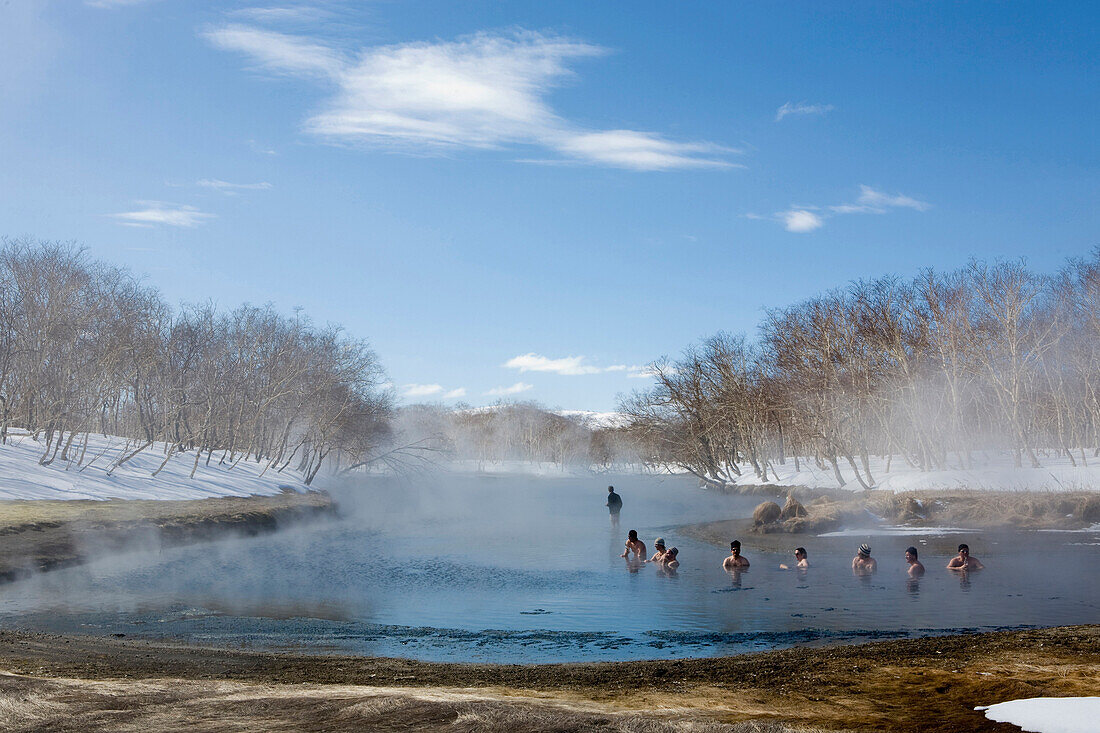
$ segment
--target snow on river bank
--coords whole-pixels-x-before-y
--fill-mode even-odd
[[[962,468],[954,455],[950,462],[955,466],[946,470],[921,471],[895,456],[887,473],[885,459],[876,457],[869,460],[871,475],[875,482],[872,488],[897,491],[945,490],[1032,491],[1077,491],[1100,490],[1100,458],[1093,458],[1089,450],[1088,465],[1083,465],[1080,457],[1075,455],[1077,466],[1064,456],[1040,456],[1040,468],[1029,467],[1025,458],[1025,467],[1015,467],[1010,453],[973,453],[971,469]],[[838,482],[831,466],[821,470],[811,460],[801,459],[798,472],[792,459],[788,459],[784,465],[772,465],[767,482],[785,486],[804,486],[812,488],[862,490],[850,465],[843,461],[839,467],[845,483]],[[733,483],[738,486],[749,486],[764,483],[749,469]],[[860,470],[866,480],[862,464],[857,460]]]
[[[1062,698],[1041,697],[1009,701],[976,709],[985,711],[986,717],[992,721],[1013,724],[1030,733],[1093,733],[1098,730],[1098,720],[1100,720],[1100,697],[1066,697]]]
[[[104,500],[109,499],[180,500],[279,494],[285,487],[302,493],[307,490],[298,475],[288,470],[280,474],[273,469],[264,473],[265,463],[258,464],[253,460],[219,464],[221,453],[215,453],[207,467],[204,454],[192,479],[190,475],[194,462],[194,452],[174,455],[156,476],[152,475],[165,459],[165,445],[154,443],[128,461],[108,472],[124,453],[137,447],[118,437],[97,435],[90,436],[82,467],[75,464],[81,450],[76,440],[70,450],[71,461],[62,460],[60,456],[48,466],[39,465],[39,460],[45,450],[44,441],[34,441],[23,431],[12,431],[8,444],[0,445],[0,500]]]

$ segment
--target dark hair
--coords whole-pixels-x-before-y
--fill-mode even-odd
[[[806,549],[803,547],[797,547],[794,552],[797,554],[801,553],[803,555],[807,555]]]
[[[967,544],[963,543],[958,546],[958,551],[960,552],[965,549],[965,550],[969,551],[969,547]]]
[[[676,556],[678,553],[678,548],[674,547],[673,547],[668,550],[669,555]]]
[[[739,540],[735,540],[730,543],[731,550],[736,549],[740,550],[741,544]]]
[[[914,558],[918,558],[918,553],[917,548],[911,546],[906,549],[906,553],[908,553],[912,554]]]
[[[637,540],[638,536],[638,534],[636,530],[633,529],[628,531],[628,539],[633,540]]]
[[[609,492],[613,492],[614,491],[614,487],[612,486],[608,486],[608,490]]]

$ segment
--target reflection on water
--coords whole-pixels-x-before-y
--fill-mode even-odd
[[[1096,573],[1079,574],[1100,559],[1096,536],[1027,533],[1013,537],[966,536],[987,565],[981,573],[954,573],[939,569],[954,554],[959,535],[876,536],[877,575],[853,576],[849,562],[861,536],[792,537],[792,546],[773,552],[742,535],[754,567],[726,572],[721,566],[727,550],[694,542],[674,532],[678,524],[749,515],[760,497],[726,497],[698,490],[689,480],[616,476],[615,489],[623,496],[622,526],[608,524],[605,479],[464,479],[420,487],[378,481],[340,498],[347,518],[249,539],[134,554],[49,573],[5,587],[0,597],[0,621],[4,626],[74,632],[174,637],[199,643],[287,647],[448,660],[539,661],[712,655],[789,645],[897,637],[957,630],[1095,622],[1100,615]],[[680,548],[681,567],[673,571],[619,557],[630,528],[649,546],[659,536]],[[904,549],[915,543],[932,570],[918,582],[907,575]],[[796,543],[808,548],[813,567],[783,572]],[[1020,564],[1015,552],[1044,558],[1043,564]]]

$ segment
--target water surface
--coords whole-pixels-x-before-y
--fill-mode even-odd
[[[805,572],[779,570],[789,555],[754,548],[752,536],[741,537],[753,567],[735,576],[720,569],[725,551],[678,536],[674,527],[687,523],[749,515],[761,498],[714,495],[682,477],[441,478],[419,485],[374,479],[339,492],[346,517],[264,536],[164,550],[154,545],[6,586],[0,594],[0,624],[9,628],[177,638],[196,643],[346,652],[436,660],[513,662],[624,659],[715,655],[801,644],[819,644],[973,630],[1099,622],[1100,604],[1095,568],[1100,556],[1100,533],[872,533],[861,530],[828,537],[791,536],[790,543],[807,546],[813,566]],[[620,559],[627,530],[633,527],[650,547],[658,534],[680,549],[681,567],[674,575]],[[962,537],[988,568],[961,576],[942,568]],[[880,569],[873,577],[854,577],[848,565],[856,545],[870,541]],[[918,547],[929,572],[919,583],[907,579],[902,551],[909,543]],[[618,527],[603,506],[609,480],[625,500]]]

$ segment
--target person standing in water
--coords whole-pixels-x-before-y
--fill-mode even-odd
[[[976,558],[970,556],[968,545],[964,543],[958,546],[958,555],[950,560],[946,567],[952,570],[979,570],[984,569],[984,565]]]
[[[908,565],[908,575],[913,578],[922,576],[925,572],[925,568],[922,563],[918,560],[918,552],[916,548],[912,546],[905,550],[905,558]]]
[[[611,515],[616,516],[621,512],[622,506],[622,501],[621,496],[614,492],[614,486],[608,486],[608,493],[606,505],[608,508]]]
[[[727,570],[738,569],[738,570],[748,568],[750,564],[748,560],[741,555],[741,544],[739,540],[735,540],[731,542],[731,554],[723,561],[723,568]]]
[[[799,547],[794,550],[795,564],[792,566],[799,569],[804,569],[809,567],[809,564],[806,550],[802,547]],[[791,568],[787,565],[781,564],[779,569],[786,570]]]
[[[626,549],[620,557],[626,558],[629,554],[633,553],[633,560],[639,560],[645,563],[647,550],[646,545],[638,537],[637,531],[633,529],[628,531],[628,539],[625,545]]]
[[[871,550],[868,544],[864,543],[859,546],[857,554],[852,561],[852,566],[853,572],[859,575],[867,575],[873,573],[877,570],[877,561],[871,557]]]

